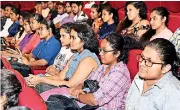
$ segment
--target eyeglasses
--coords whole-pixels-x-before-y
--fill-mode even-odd
[[[163,63],[159,63],[153,62],[149,59],[146,59],[140,54],[137,55],[137,59],[139,62],[143,62],[143,59],[145,61],[145,65],[148,67],[152,67],[153,64],[158,64],[163,65]]]
[[[48,28],[42,27],[38,29],[41,31],[46,29]]]
[[[107,54],[105,53],[116,51],[114,50],[105,50],[101,48],[99,48],[99,53],[103,52],[101,53],[105,54]]]

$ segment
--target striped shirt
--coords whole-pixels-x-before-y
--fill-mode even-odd
[[[89,78],[87,79],[93,80],[97,80],[99,83],[100,88],[95,92],[93,94],[94,97],[96,102],[101,106],[99,109],[100,110],[107,110],[105,109],[112,110],[121,110],[123,109],[125,105],[125,101],[127,93],[131,83],[130,76],[130,74],[127,68],[126,64],[122,63],[124,62],[120,62],[113,66],[112,66],[110,71],[105,76],[104,74],[108,66],[106,65],[101,65],[96,72],[90,74]]]

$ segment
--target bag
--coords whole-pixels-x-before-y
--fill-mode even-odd
[[[72,99],[62,95],[51,95],[48,99],[46,103],[47,105],[48,110],[80,110],[80,108],[76,102],[75,99]]]
[[[84,85],[83,90],[87,89],[88,88],[89,89],[89,93],[93,93],[97,91],[100,87],[99,86],[99,82],[95,80],[88,80],[88,79],[84,81]],[[86,90],[85,92],[87,92]]]
[[[24,77],[28,77],[29,75],[30,73],[31,75],[31,68],[27,65],[17,62],[17,60],[14,60],[17,58],[11,58],[11,60],[9,61],[13,69],[17,70],[20,74],[21,73],[22,76]]]

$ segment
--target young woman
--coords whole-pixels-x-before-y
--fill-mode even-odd
[[[178,65],[179,63],[177,55],[173,44],[169,41],[165,39],[161,38],[158,38],[153,40],[148,44],[146,46],[142,53],[143,54],[138,55],[137,58],[139,62],[139,71],[134,80],[128,92],[128,95],[126,101],[126,105],[125,110],[158,110],[170,110],[168,109],[179,110],[180,106],[178,102],[180,102],[180,83],[178,79],[175,77],[178,77]]]
[[[102,10],[100,6],[96,4],[94,4],[93,6],[92,4],[91,10],[91,14],[90,12],[91,18],[91,23],[92,21],[91,25],[96,35],[97,34],[99,33],[99,27],[102,25],[103,21],[101,20]]]
[[[155,30],[155,34],[151,37],[150,41],[157,38],[161,38],[168,39],[168,41],[173,34],[167,27],[169,18],[169,13],[167,9],[163,7],[156,7],[158,8],[154,8],[151,13],[150,16],[150,23],[153,30]]]
[[[26,44],[26,47],[25,45],[22,51],[22,54],[30,54],[33,49],[36,48],[37,44],[38,45],[40,41],[39,28],[40,30],[40,23],[43,19],[42,15],[38,14],[33,14],[30,16],[30,20],[31,24],[30,25],[33,32],[35,32],[32,37],[30,41]]]
[[[55,57],[58,53],[60,50],[61,46],[60,42],[53,36],[57,33],[55,32],[55,28],[54,24],[50,21],[44,20],[40,22],[40,38],[42,39],[40,43],[38,45],[32,52],[32,53],[29,54],[22,57],[22,62],[27,65],[32,66],[42,66],[49,65],[53,64]]]
[[[96,91],[97,92],[84,94],[84,91],[82,90],[83,84],[79,85],[71,94],[77,98],[82,103],[94,106],[96,105],[101,106],[97,109],[117,110],[121,110],[124,109],[126,96],[130,86],[131,82],[130,78],[130,74],[126,66],[128,57],[127,50],[125,53],[123,49],[123,48],[125,44],[124,43],[123,37],[114,33],[108,35],[102,40],[101,45],[99,51],[100,51],[100,55],[101,61],[103,64],[94,72],[87,78],[90,80],[95,80],[99,82],[99,84],[100,88]]]
[[[19,22],[20,10],[18,8],[14,7],[13,6],[10,13],[10,17],[13,22],[13,24],[9,27],[8,31],[9,33],[8,37],[14,37],[15,35],[18,31],[19,26]]]
[[[157,38],[161,38],[168,39],[168,41],[173,34],[167,27],[169,18],[169,13],[167,9],[163,7],[156,7],[158,8],[154,8],[151,13],[150,16],[150,20],[151,28],[141,37],[140,41],[143,45],[144,46],[150,41]]]
[[[104,23],[103,23],[101,27],[97,27],[100,28],[99,33],[99,39],[103,39],[105,36],[107,34],[111,32],[115,32],[117,23],[118,21],[118,15],[116,10],[110,6],[108,5],[104,5],[102,8],[102,18]]]
[[[60,38],[62,46],[62,47],[55,59],[53,65],[49,66],[46,70],[47,73],[51,75],[56,75],[61,71],[63,70],[67,62],[73,54],[73,53],[70,48],[70,44],[72,39],[70,35],[72,23],[67,23],[63,25],[62,24],[60,31],[61,38]]]
[[[146,4],[142,1],[129,1],[127,2],[126,2],[124,10],[125,10],[125,12],[126,16],[124,20],[119,22],[119,23],[116,30],[117,33],[125,35],[128,35],[137,36],[134,38],[139,39],[149,28],[149,22],[146,20],[147,16],[147,9]]]
[[[57,75],[59,76],[40,77],[39,75],[31,75],[27,78],[27,82],[30,86],[34,86],[37,85],[36,88],[37,89],[39,93],[49,90],[53,88],[58,88],[56,87],[64,85],[69,87],[72,88],[76,87],[81,83],[88,77],[90,73],[96,70],[100,64],[99,60],[96,54],[97,53],[98,55],[98,41],[94,35],[93,30],[85,23],[76,22],[72,27],[71,32],[72,41],[71,42],[71,46],[70,46],[72,50],[76,51],[76,52],[70,59],[67,63],[63,70]]]

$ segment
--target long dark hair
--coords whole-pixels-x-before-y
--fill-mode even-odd
[[[158,39],[155,39],[149,42],[146,46],[150,47],[156,50],[156,52],[158,52],[162,61],[164,62],[164,65],[170,64],[171,66],[171,70],[174,76],[177,76],[175,77],[180,78],[180,74],[178,74],[179,60],[179,59],[176,52],[175,47],[171,42],[165,39],[161,38],[156,38]]]
[[[132,21],[128,19],[127,14],[127,6],[131,4],[132,5],[137,9],[139,9],[139,14],[140,18],[145,19],[147,18],[147,8],[146,4],[142,1],[127,1],[124,8],[125,12],[125,16],[127,16],[123,19],[125,20],[120,21],[117,27],[116,31],[117,33],[121,33],[122,30],[129,27],[132,23]]]
[[[91,51],[92,52],[96,53],[97,55],[99,54],[98,45],[98,40],[95,36],[95,34],[91,27],[86,23],[84,22],[77,22],[73,24],[72,29],[76,31],[78,35],[78,36],[84,43],[84,49],[87,49]]]

